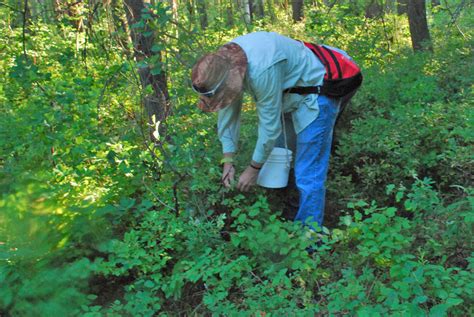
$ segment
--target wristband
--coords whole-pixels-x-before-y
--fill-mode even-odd
[[[232,157],[223,157],[225,158],[221,159],[220,163],[222,164],[227,163],[233,163],[234,161]]]
[[[255,166],[251,163],[250,162],[250,167],[256,170],[261,170],[262,167],[259,167]]]

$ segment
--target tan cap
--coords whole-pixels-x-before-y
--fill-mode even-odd
[[[206,112],[215,112],[228,106],[242,94],[243,88],[243,82],[247,68],[247,58],[245,53],[240,46],[234,43],[229,43],[222,46],[217,52],[208,54],[202,57],[193,67],[191,76],[193,88],[201,97],[197,107]]]

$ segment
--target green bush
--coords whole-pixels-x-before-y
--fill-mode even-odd
[[[472,95],[469,89],[463,82],[466,78],[474,78],[472,72],[462,73],[470,67],[460,69],[458,65],[466,65],[473,55],[449,54],[440,57],[422,54],[399,58],[392,64],[383,68],[377,66],[367,70],[363,87],[345,113],[336,131],[337,145],[333,168],[334,174],[329,187],[338,190],[345,187],[354,188],[364,197],[382,199],[384,187],[387,182],[398,183],[410,182],[412,175],[432,178],[444,192],[449,192],[451,185],[469,186],[470,182],[469,172],[472,168],[472,156],[467,145],[473,142],[472,127],[473,111],[471,111]],[[456,91],[452,91],[452,86],[457,86]]]

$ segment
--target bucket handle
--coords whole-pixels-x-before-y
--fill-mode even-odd
[[[288,150],[287,138],[286,131],[286,127],[284,115],[283,110],[283,103],[281,103],[281,116],[283,132],[285,146],[286,152],[286,156],[285,154],[286,160],[286,167],[289,168],[291,167],[291,163],[290,165],[291,159],[290,157],[291,155]]]

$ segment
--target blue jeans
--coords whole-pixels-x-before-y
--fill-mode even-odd
[[[300,221],[314,230],[316,222],[321,229],[324,215],[325,199],[325,184],[328,170],[334,126],[340,106],[339,100],[320,95],[318,98],[318,102],[320,110],[318,117],[296,136],[296,147],[295,172],[296,184],[300,194],[300,202],[299,209],[294,221]]]

